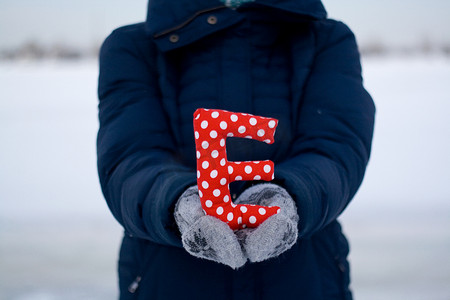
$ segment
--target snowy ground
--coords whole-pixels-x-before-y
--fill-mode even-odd
[[[95,137],[97,128],[96,87],[97,67],[94,62],[76,63],[49,63],[0,64],[0,299],[17,300],[88,299],[114,299],[117,295],[115,263],[122,231],[110,215],[99,190],[95,165]],[[450,122],[447,117],[450,110],[450,60],[442,58],[372,58],[364,61],[365,82],[377,105],[377,120],[372,157],[364,184],[351,205],[341,218],[352,247],[351,257],[354,295],[356,299],[425,299],[450,300]]]

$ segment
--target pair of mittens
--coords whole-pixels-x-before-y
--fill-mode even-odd
[[[212,216],[206,215],[202,208],[197,186],[190,187],[181,196],[176,204],[174,213],[175,219],[181,233],[182,243],[187,252],[194,256],[224,264],[236,269],[244,265],[247,259],[251,262],[259,262],[278,256],[292,247],[296,242],[298,235],[297,223],[299,219],[296,206],[292,198],[285,189],[274,184],[266,183],[252,186],[239,196],[235,203],[268,206],[279,206],[281,209],[279,213],[272,216],[255,228],[247,228],[233,231],[228,224]]]

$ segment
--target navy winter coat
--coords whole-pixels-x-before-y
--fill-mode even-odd
[[[363,178],[370,151],[374,118],[374,106],[371,98],[363,88],[358,51],[353,33],[342,23],[328,19],[320,0],[257,0],[236,10],[226,8],[217,0],[150,0],[147,22],[117,29],[105,40],[100,57],[99,100],[98,168],[103,193],[112,212],[125,230],[119,263],[119,282],[122,299],[351,299],[349,288],[348,245],[336,220],[355,194]],[[198,107],[223,109],[277,118],[279,123],[273,146],[247,139],[229,138],[226,144],[229,161],[272,159],[275,163],[275,182],[288,190],[296,202],[299,215],[299,240],[293,248],[276,258],[260,263],[248,264],[236,271],[223,265],[190,256],[182,247],[179,233],[173,217],[174,204],[185,189],[196,184],[196,160],[193,129],[193,113]],[[245,184],[233,184],[232,193],[238,195],[245,188]],[[136,277],[140,286],[132,293],[127,290]]]

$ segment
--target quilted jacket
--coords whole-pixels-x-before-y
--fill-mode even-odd
[[[102,191],[112,213],[125,230],[119,261],[119,282],[121,299],[351,299],[349,285],[348,244],[336,220],[354,196],[362,181],[370,153],[375,111],[373,101],[363,86],[358,50],[353,32],[343,23],[327,18],[325,9],[319,0],[256,0],[232,10],[215,0],[150,0],[147,21],[117,29],[105,41],[100,52],[99,98],[98,169]],[[196,160],[193,127],[193,112],[199,107],[223,109],[277,118],[279,122],[273,145],[252,140],[236,138],[227,138],[227,154],[230,161],[271,159],[275,164],[275,183],[284,187],[296,201],[299,217],[299,239],[294,247],[278,257],[261,263],[248,264],[235,271],[223,265],[191,256],[182,248],[180,234],[174,221],[173,211],[176,201],[186,188],[196,184]],[[238,196],[251,182],[243,182],[231,186],[232,196]]]

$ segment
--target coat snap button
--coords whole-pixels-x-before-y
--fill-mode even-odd
[[[213,15],[212,15],[208,17],[207,20],[208,24],[213,25],[217,23],[217,17]]]
[[[171,34],[169,38],[170,42],[175,43],[179,41],[179,36],[175,34],[172,35]]]

